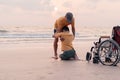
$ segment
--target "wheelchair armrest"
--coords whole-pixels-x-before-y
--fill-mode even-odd
[[[100,38],[110,38],[110,36],[100,36]]]
[[[101,39],[103,39],[107,38],[107,39],[111,37],[109,36],[100,36],[99,41],[99,43],[101,43]]]

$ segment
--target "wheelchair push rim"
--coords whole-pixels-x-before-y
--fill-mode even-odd
[[[120,56],[120,48],[118,44],[113,40],[112,39],[110,40],[106,40],[100,43],[99,47],[98,48],[98,52],[97,50],[98,53],[99,61],[104,65],[112,66],[113,64],[113,66],[116,65],[118,64],[116,63],[118,63],[120,59],[119,60]]]

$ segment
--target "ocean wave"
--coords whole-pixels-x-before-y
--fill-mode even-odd
[[[52,34],[0,34],[0,38],[51,38],[52,36]]]
[[[53,33],[3,33],[5,34],[0,34],[0,38],[52,38]],[[92,38],[99,37],[99,35],[85,34],[80,34],[78,33],[74,36],[77,38]]]
[[[5,28],[1,28],[0,33],[0,43],[4,43],[5,41],[5,43],[10,42],[10,43],[17,42],[17,43],[22,42],[37,42],[49,40],[53,40],[55,38],[52,38],[53,33],[52,29],[42,29],[35,27],[30,27],[32,28],[28,27],[18,27],[20,28],[12,27],[3,27]],[[94,40],[98,40],[99,36],[102,35],[110,35],[111,33],[111,29],[108,30],[108,28],[101,28],[103,29],[96,28],[92,28],[92,31],[91,28],[87,27],[89,28],[80,28],[80,30],[76,30],[75,42],[76,41],[83,41]]]
[[[5,33],[9,31],[6,30],[0,30],[0,33]]]

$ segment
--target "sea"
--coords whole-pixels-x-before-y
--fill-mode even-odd
[[[34,26],[0,26],[0,44],[10,44],[17,43],[15,44],[24,43],[32,43],[47,42],[52,41],[54,38],[51,36],[55,33],[53,33],[53,29],[52,27],[48,27]],[[76,27],[76,30],[75,41],[87,41],[91,40],[96,41],[98,40],[100,36],[111,36],[112,31],[112,27],[93,27],[89,26],[87,27]],[[72,33],[71,30],[70,33]]]

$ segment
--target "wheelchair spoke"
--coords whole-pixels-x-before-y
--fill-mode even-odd
[[[102,64],[107,65],[112,65],[116,64],[119,58],[119,54],[118,49],[119,51],[119,47],[114,41],[108,40],[104,40],[106,41],[103,41],[100,45],[98,49],[99,59]]]

